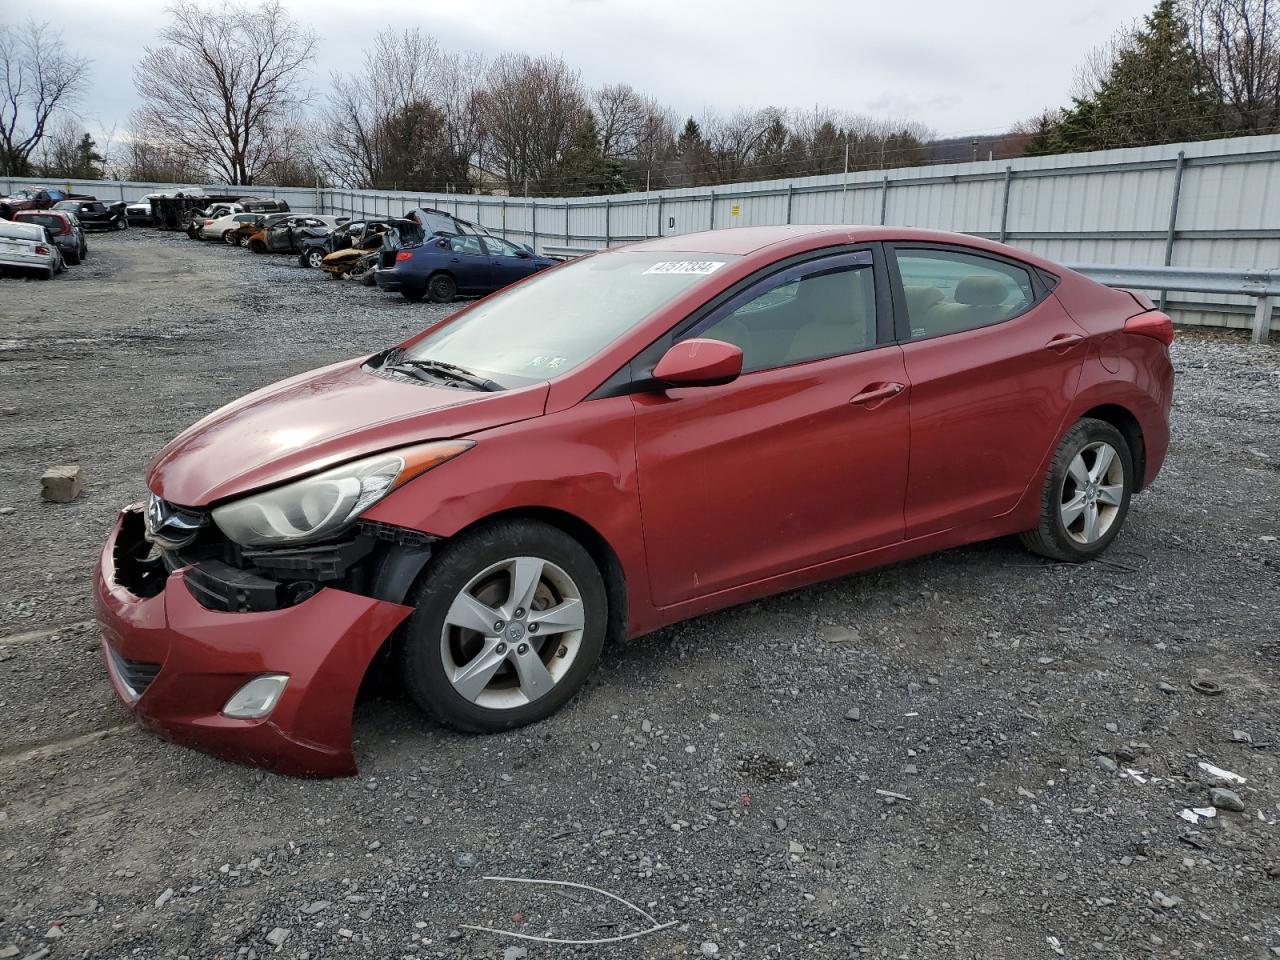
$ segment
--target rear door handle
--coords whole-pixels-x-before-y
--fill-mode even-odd
[[[1069,333],[1054,336],[1046,345],[1046,349],[1057,351],[1064,351],[1083,341],[1083,337],[1077,334]]]
[[[903,384],[895,382],[872,384],[851,398],[849,402],[856,405],[870,405],[894,397],[905,389]]]

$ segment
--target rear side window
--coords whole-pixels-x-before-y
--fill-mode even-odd
[[[472,255],[483,256],[484,252],[481,247],[479,238],[468,236],[455,236],[450,238],[450,247],[452,251]]]
[[[1035,302],[1035,292],[1029,271],[1009,262],[954,251],[898,248],[895,254],[905,296],[911,339],[920,339],[979,328],[1004,321],[1025,311]]]
[[[874,273],[869,252],[828,257],[805,263],[762,280],[727,302],[686,335],[723,340],[743,349],[743,371],[755,371],[857,352],[876,345],[876,302]]]

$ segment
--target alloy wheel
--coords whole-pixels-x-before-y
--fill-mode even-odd
[[[459,695],[480,707],[497,710],[518,708],[549,693],[568,673],[581,649],[585,620],[582,595],[572,578],[559,566],[542,558],[522,556],[495,562],[471,578],[450,604],[442,629],[440,651],[447,678]]]
[[[1122,459],[1114,447],[1103,441],[1095,441],[1084,446],[1071,461],[1063,481],[1060,498],[1059,514],[1063,527],[1071,539],[1080,544],[1087,545],[1097,542],[1107,534],[1117,517],[1124,500],[1126,478]]]

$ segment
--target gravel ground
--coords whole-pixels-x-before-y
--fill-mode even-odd
[[[1157,485],[1136,501],[1125,532],[1104,561],[1076,568],[1045,563],[1006,540],[960,549],[701,618],[611,650],[585,691],[552,720],[515,733],[476,739],[439,730],[393,694],[359,704],[355,725],[361,777],[320,783],[281,778],[175,747],[137,729],[110,692],[90,625],[89,572],[119,505],[139,497],[145,463],[167,438],[208,410],[268,381],[396,341],[442,311],[320,277],[293,264],[164,234],[136,231],[91,239],[91,259],[52,283],[0,280],[0,534],[0,958],[504,957],[903,957],[907,958],[1272,957],[1280,954],[1280,710],[1276,696],[1280,661],[1280,355],[1231,337],[1181,336],[1173,452]],[[575,881],[611,892],[646,910],[665,929],[608,947],[558,947],[463,929],[467,923],[555,938],[612,938],[646,928],[646,919],[597,893],[484,880],[487,875]],[[1233,787],[1244,807],[1191,825],[1179,812],[1211,805],[1204,761],[1246,778]],[[38,476],[48,464],[81,463],[89,489],[71,505],[41,503]],[[1221,684],[1218,697],[1192,691],[1197,678]]]

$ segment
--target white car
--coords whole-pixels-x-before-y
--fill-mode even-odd
[[[47,280],[66,269],[62,254],[43,226],[37,224],[6,221],[0,221],[0,268],[18,269],[32,272]]]
[[[263,214],[243,212],[243,208],[237,204],[232,212],[205,221],[198,231],[200,239],[221,241],[227,243],[233,243],[232,234],[240,226],[245,223],[256,221]]]

